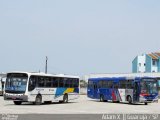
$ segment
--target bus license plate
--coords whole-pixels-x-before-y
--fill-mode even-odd
[[[12,97],[13,100],[17,99],[15,98],[17,97]]]

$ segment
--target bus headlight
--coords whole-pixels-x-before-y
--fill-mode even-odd
[[[145,97],[140,95],[140,101],[145,101],[147,99]]]
[[[159,98],[159,96],[157,96],[153,99],[158,100]]]

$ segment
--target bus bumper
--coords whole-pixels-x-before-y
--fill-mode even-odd
[[[141,98],[140,102],[143,103],[158,103],[158,99],[149,100],[145,99],[142,100]]]
[[[28,101],[28,96],[27,96],[23,94],[9,94],[5,93],[4,96],[4,100],[8,100],[19,101]]]

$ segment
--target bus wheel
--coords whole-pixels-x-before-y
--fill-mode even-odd
[[[116,100],[116,103],[120,103],[119,99],[117,102]]]
[[[21,105],[22,102],[20,101],[13,101],[15,105]]]
[[[131,96],[128,96],[128,100],[129,104],[132,104],[132,100]]]
[[[146,103],[145,101],[145,105],[148,105],[147,101]]]
[[[36,99],[35,100],[35,105],[41,105],[42,103],[42,99],[41,95],[37,95]]]
[[[104,102],[104,96],[102,95],[100,95],[100,102]]]
[[[66,93],[63,98],[63,103],[67,103],[68,101],[68,95]]]

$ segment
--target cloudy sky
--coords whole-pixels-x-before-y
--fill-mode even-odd
[[[79,75],[84,75],[92,73],[116,73],[131,72],[131,63],[135,56],[150,52],[160,51],[160,0],[131,0],[133,1],[125,0],[29,0],[25,1],[19,0],[9,0],[11,1],[1,0],[0,3],[0,56],[0,72],[19,71],[44,71],[45,67],[45,56],[48,56],[48,71],[51,73],[61,73]]]

